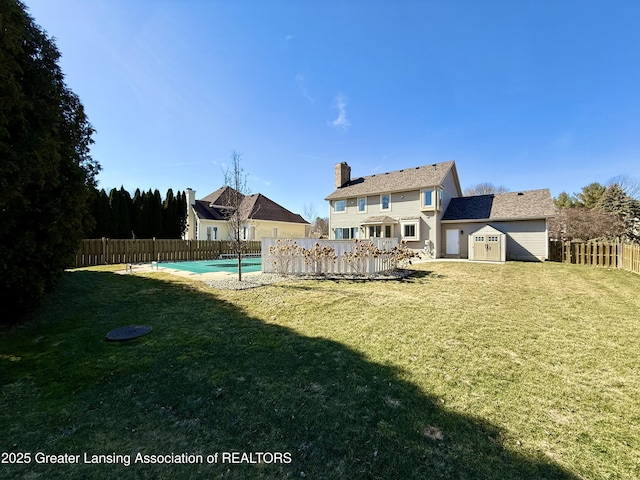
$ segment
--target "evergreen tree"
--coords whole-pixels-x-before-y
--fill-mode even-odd
[[[60,55],[54,42],[35,23],[19,0],[0,0],[0,159],[0,304],[5,312],[0,313],[0,321],[9,321],[33,308],[44,292],[53,288],[64,269],[73,264],[73,257],[85,233],[83,217],[89,213],[89,196],[100,167],[89,155],[93,131],[80,100],[66,85],[58,63]]]
[[[598,207],[604,211],[615,215],[624,225],[624,236],[627,240],[636,241],[640,240],[640,202],[630,197],[620,185],[614,183],[607,187],[599,201]]]
[[[144,220],[143,215],[143,204],[144,202],[143,195],[138,187],[134,194],[132,201],[132,212],[131,216],[132,220],[133,237],[142,239],[148,237],[147,231],[148,229]]]
[[[178,238],[182,238],[186,230],[187,226],[187,211],[186,196],[184,192],[179,191],[177,197],[176,201],[178,212],[178,228],[177,232],[178,234]]]
[[[97,195],[94,211],[95,219],[95,226],[93,235],[90,236],[93,238],[109,237],[109,231],[110,211],[109,198],[105,190],[101,189]]]
[[[118,220],[118,229],[116,238],[127,239],[132,238],[131,212],[132,210],[132,200],[128,191],[122,187],[118,192],[119,199]]]
[[[163,229],[162,206],[162,198],[160,193],[158,189],[155,189],[151,197],[151,209],[149,213],[150,217],[151,232],[150,233],[152,237],[159,238],[163,238]]]
[[[120,197],[119,193],[117,189],[113,188],[109,194],[109,215],[108,238],[119,238],[118,234],[119,232],[119,221],[120,201]]]
[[[163,204],[163,231],[166,238],[178,238],[177,233],[178,227],[177,222],[176,199],[171,188],[169,188],[165,197]]]
[[[595,208],[600,201],[606,189],[606,187],[596,182],[594,182],[584,187],[583,187],[581,192],[575,195],[577,206],[580,206],[588,208]]]
[[[557,197],[553,199],[553,201],[557,209],[566,208],[573,208],[576,206],[576,202],[574,198],[565,192],[561,192]]]

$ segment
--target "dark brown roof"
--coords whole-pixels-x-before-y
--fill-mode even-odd
[[[284,222],[308,224],[308,222],[298,214],[293,213],[260,193],[246,197],[243,201],[243,206],[250,208],[251,213],[250,218],[257,220],[264,220]]]
[[[457,182],[457,175],[454,161],[450,161],[440,163],[405,169],[379,174],[352,179],[342,187],[339,188],[324,199],[330,200],[391,192],[413,190],[442,184],[448,172],[453,169]]]
[[[500,220],[546,218],[555,216],[555,210],[549,189],[526,191],[452,198],[443,216],[442,221],[479,220]]]
[[[233,203],[233,195],[238,195],[242,198],[244,198],[244,195],[229,186],[224,186],[206,196],[201,199],[202,201],[206,201],[212,204],[217,205],[229,205]]]
[[[213,220],[224,220],[228,219],[229,210],[224,207],[232,204],[231,199],[235,193],[243,198],[241,208],[246,209],[251,212],[249,218],[257,220],[263,220],[294,223],[300,223],[309,224],[299,215],[291,212],[262,194],[256,194],[245,196],[228,186],[225,186],[213,192],[202,199],[195,202],[194,209],[199,218]]]
[[[210,206],[213,205],[208,201],[201,200],[197,200],[193,206],[193,207],[198,217],[202,219],[217,220],[225,220],[228,218],[223,210],[219,208]]]

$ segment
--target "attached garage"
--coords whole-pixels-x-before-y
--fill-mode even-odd
[[[459,251],[454,255],[444,249],[441,256],[447,257],[477,259],[489,255],[494,259],[496,248],[500,251],[501,261],[508,260],[543,261],[548,258],[548,234],[547,221],[556,214],[549,189],[527,191],[453,198],[444,214],[441,222],[443,234],[442,244],[446,245],[446,239],[444,232],[458,230],[461,238]],[[479,246],[472,237],[477,234]],[[487,241],[490,235],[492,242]]]

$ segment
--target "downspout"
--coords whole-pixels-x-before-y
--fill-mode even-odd
[[[434,224],[434,246],[433,257],[434,259],[439,258],[439,226],[440,219],[439,216],[440,201],[439,196],[439,191],[437,186],[434,190],[435,201]]]
[[[441,258],[439,247],[440,249],[440,225],[441,219],[444,214],[441,203],[441,198],[440,193],[444,194],[445,186],[441,184],[435,187],[436,202],[435,223],[436,234],[436,238],[434,248],[434,258]]]

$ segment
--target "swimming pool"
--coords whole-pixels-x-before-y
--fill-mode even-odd
[[[160,267],[175,269],[199,274],[215,272],[238,273],[238,265],[237,258],[227,258],[229,259],[193,261],[171,262],[162,262],[157,265]],[[261,272],[262,267],[262,262],[260,257],[256,258],[247,257],[242,259],[241,268],[243,273]]]

